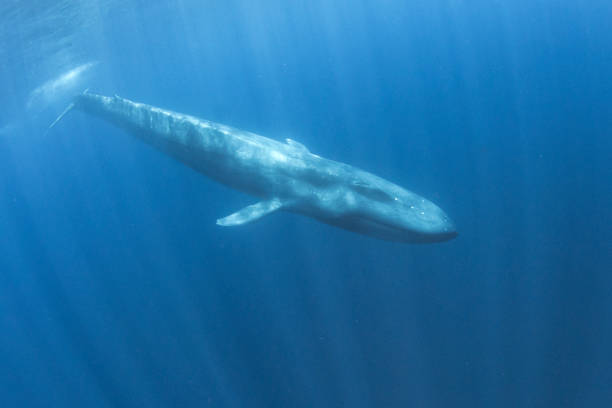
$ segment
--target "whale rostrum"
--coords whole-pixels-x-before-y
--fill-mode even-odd
[[[286,139],[284,143],[243,130],[136,102],[117,96],[104,96],[86,91],[76,97],[71,104],[50,127],[54,127],[69,110],[76,109],[102,119],[124,130],[160,151],[201,173],[223,184],[259,198],[258,202],[218,220],[219,226],[236,226],[248,223],[280,210],[298,213],[341,228],[385,240],[412,243],[429,243],[446,241],[457,235],[453,222],[439,207],[422,197],[380,177],[346,164],[323,158],[310,152],[304,145],[291,139]]]

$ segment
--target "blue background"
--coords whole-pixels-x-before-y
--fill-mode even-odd
[[[612,4],[608,1],[317,0],[305,1],[107,1],[71,2],[5,0],[0,7],[0,398],[3,407],[158,407],[181,406],[256,407],[612,407],[612,165]],[[49,135],[44,130],[74,94],[87,87],[238,127],[278,139],[289,137],[304,143],[312,152],[366,169],[435,201],[455,220],[461,236],[446,244],[413,246],[376,241],[286,213],[274,214],[253,225],[220,229],[214,221],[254,202],[252,198],[220,186],[101,121],[71,112]],[[86,75],[51,92],[46,100],[25,108],[32,89],[90,60],[99,62]]]

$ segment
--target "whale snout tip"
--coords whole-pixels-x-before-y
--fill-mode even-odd
[[[453,229],[441,234],[441,241],[448,241],[453,239],[457,237],[459,234],[457,230]]]
[[[444,216],[443,221],[439,227],[434,233],[432,230],[432,236],[431,238],[433,242],[443,242],[451,240],[457,237],[459,234],[455,225],[453,221],[446,216]]]
[[[442,236],[448,240],[456,238],[459,234],[459,233],[454,222],[447,216],[445,216],[445,221]]]

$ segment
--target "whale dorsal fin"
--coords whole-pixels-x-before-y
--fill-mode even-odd
[[[309,152],[308,148],[304,145],[292,139],[288,138],[285,139],[287,144],[297,149],[302,150],[306,152]]]
[[[243,225],[257,220],[268,214],[269,214],[282,208],[284,204],[279,198],[273,198],[273,199],[262,201],[246,207],[228,216],[217,220],[217,225],[224,226],[234,226]]]

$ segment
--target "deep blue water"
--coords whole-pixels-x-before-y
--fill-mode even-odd
[[[612,407],[612,30],[612,4],[608,1],[317,0],[309,1],[120,1],[63,2],[5,0],[0,7],[0,399],[4,407]],[[435,201],[457,222],[459,238],[437,246],[388,243],[336,229],[296,215],[278,212],[246,227],[220,228],[214,221],[254,202],[253,198],[220,186],[103,122],[74,111],[46,136],[45,129],[76,93],[87,87],[242,128],[276,139],[295,138],[320,155],[364,168]],[[97,63],[88,73],[32,102],[32,90],[88,61]]]

